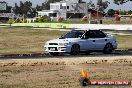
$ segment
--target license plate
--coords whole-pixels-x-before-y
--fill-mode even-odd
[[[56,51],[56,48],[50,48],[50,51]]]

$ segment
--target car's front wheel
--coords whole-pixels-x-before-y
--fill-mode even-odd
[[[50,52],[50,55],[54,56],[58,56],[60,54],[57,52]]]
[[[111,54],[113,50],[113,48],[112,44],[109,43],[105,45],[103,52],[105,54]]]
[[[73,45],[71,49],[71,53],[69,54],[74,55],[78,55],[80,52],[80,46],[76,44],[74,45]]]

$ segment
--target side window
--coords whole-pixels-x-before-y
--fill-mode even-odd
[[[103,38],[107,36],[101,31],[99,30],[89,30],[91,31],[87,31],[85,34],[85,39],[92,38]]]
[[[98,30],[95,31],[96,34],[96,38],[105,38],[106,36],[102,31]]]
[[[87,31],[85,34],[85,39],[91,38],[95,38],[96,34],[92,31]]]

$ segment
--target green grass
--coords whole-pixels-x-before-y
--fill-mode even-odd
[[[44,53],[43,47],[46,41],[50,40],[51,39],[57,38],[66,32],[62,31],[60,31],[44,29],[36,29],[20,28],[0,28],[0,54],[7,54],[24,53]],[[117,37],[118,48],[121,49],[132,49],[132,35],[116,35]]]

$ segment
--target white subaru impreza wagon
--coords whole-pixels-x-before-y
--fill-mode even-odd
[[[117,48],[116,37],[112,35],[108,35],[104,33],[100,30],[96,29],[77,29],[73,30],[69,32],[57,39],[54,39],[46,42],[45,46],[44,44],[45,51],[51,54],[52,55],[58,55],[60,53],[68,53],[72,55],[76,55],[80,53],[80,52],[84,52],[88,54],[91,52],[96,51],[101,51],[106,54],[108,54],[112,53],[113,50]]]

